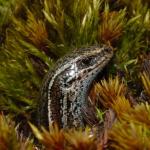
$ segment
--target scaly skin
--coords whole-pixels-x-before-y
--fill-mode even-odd
[[[88,94],[92,83],[97,76],[101,71],[107,64],[113,56],[113,51],[111,47],[105,46],[101,47],[97,46],[90,46],[92,47],[81,48],[72,52],[73,53],[58,61],[56,67],[48,73],[44,80],[41,92],[41,100],[39,106],[39,125],[43,125],[47,127],[53,123],[57,123],[59,127],[63,128],[78,127],[84,127],[86,123],[85,115],[83,115],[83,107],[87,109],[89,104],[88,99]]]

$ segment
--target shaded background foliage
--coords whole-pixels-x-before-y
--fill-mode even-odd
[[[115,48],[115,55],[111,63],[107,68],[107,75],[113,77],[117,75],[121,78],[123,78],[124,84],[128,87],[127,94],[134,97],[134,101],[144,101],[149,99],[149,93],[150,85],[148,64],[143,65],[144,60],[149,60],[150,42],[150,2],[147,0],[130,0],[109,0],[105,1],[101,0],[71,0],[73,1],[64,0],[0,0],[0,110],[3,111],[4,115],[8,115],[18,123],[27,126],[27,121],[35,122],[35,116],[37,108],[39,93],[43,77],[48,71],[48,70],[54,66],[56,61],[67,53],[69,53],[75,48],[96,44],[109,44]],[[102,87],[98,87],[95,94],[91,92],[91,94],[95,97],[96,93],[101,93],[104,97],[104,101],[100,100],[104,107],[108,108],[112,107],[116,111],[118,105],[122,108],[124,108],[119,105],[120,100],[125,102],[127,109],[129,107],[124,98],[109,98],[108,92],[116,93],[111,89],[115,84],[118,90],[123,85],[116,78],[110,87],[110,91],[103,91],[104,87],[107,83],[101,83]],[[119,99],[117,104],[112,101],[115,99]],[[124,121],[122,125],[119,124],[116,128],[120,128],[120,126],[124,126]],[[121,114],[117,110],[115,114]],[[149,127],[146,132],[146,134],[149,133]],[[114,137],[114,133],[112,133],[110,137]],[[144,97],[140,96],[144,93]],[[106,99],[105,95],[106,94],[108,98]],[[148,66],[147,68],[142,66]],[[147,73],[142,73],[144,71]]]

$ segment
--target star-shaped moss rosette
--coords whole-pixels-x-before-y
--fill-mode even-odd
[[[125,96],[127,92],[127,88],[125,84],[124,85],[123,80],[121,81],[117,75],[115,78],[109,77],[109,79],[107,80],[105,79],[100,81],[102,82],[95,84],[93,90],[92,89],[93,94],[92,99],[93,97],[93,101],[98,101],[106,108],[112,107],[112,105],[116,102],[118,97],[123,96]]]
[[[95,141],[95,136],[92,134],[91,129],[87,128],[85,130],[81,129],[78,130],[72,129],[63,130],[65,129],[59,129],[56,124],[50,126],[49,131],[48,131],[43,128],[42,127],[42,131],[38,130],[34,125],[30,124],[31,127],[35,135],[39,141],[43,146],[43,148],[51,150],[64,150],[62,149],[69,150],[94,150],[97,148],[96,139]]]
[[[150,149],[150,145],[148,141],[149,141],[150,137],[150,115],[150,105],[146,104],[139,104],[130,110],[130,112],[124,113],[124,117],[123,119],[118,121],[113,125],[112,129],[110,129],[108,134],[108,138],[110,142],[110,149],[113,148],[116,150],[127,150],[146,149]]]
[[[105,8],[101,15],[100,16],[100,20],[101,20],[99,28],[99,36],[100,40],[104,42],[105,43],[109,42],[112,43],[112,44],[117,42],[122,34],[123,34],[124,30],[124,27],[126,23],[125,14],[126,16],[126,11],[127,10],[123,9],[119,11],[110,11],[109,5],[107,4],[105,4]]]
[[[16,150],[35,150],[33,145],[31,141],[31,140],[28,139],[30,138],[25,138],[24,136],[17,132],[17,127],[13,121],[11,121],[10,117],[7,116],[7,117],[1,114],[0,115],[0,150],[9,150],[7,149]]]

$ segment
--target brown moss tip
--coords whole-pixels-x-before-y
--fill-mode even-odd
[[[129,112],[128,110],[125,114],[124,112],[124,117],[116,122],[111,129],[108,134],[108,138],[110,142],[110,149],[113,148],[116,150],[127,150],[146,149],[150,149],[149,139],[150,129],[150,106],[147,102],[146,104],[141,103],[143,104],[139,104],[132,108],[131,107]]]
[[[30,139],[27,139],[17,132],[15,124],[15,122],[14,122],[9,118],[11,117],[5,116],[2,114],[0,114],[0,150],[9,150],[7,149],[16,150],[34,150],[34,148],[31,142],[31,141],[28,140]]]
[[[127,88],[123,82],[123,80],[121,81],[117,75],[115,78],[109,77],[108,81],[107,82],[104,78],[104,80],[101,80],[101,82],[94,85],[94,87],[92,101],[96,101],[99,102],[106,108],[112,107],[112,106],[115,102],[117,99],[117,97],[121,96],[125,96],[126,92],[127,92]]]
[[[124,9],[120,11],[110,11],[109,9],[109,5],[107,4],[106,3],[104,11],[101,15],[100,18],[101,16],[100,20],[101,18],[101,23],[99,27],[99,39],[105,43],[109,42],[108,41],[113,45],[117,40],[118,42],[118,40],[123,33],[124,25],[126,21],[125,17],[126,13],[125,9]]]

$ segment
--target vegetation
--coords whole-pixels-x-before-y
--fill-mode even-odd
[[[93,150],[112,149],[119,150],[150,149],[149,139],[150,139],[150,60],[150,2],[147,0],[112,0],[79,0],[74,0],[70,1],[66,0],[0,0],[0,109],[1,113],[0,118],[0,150],[13,149],[17,150],[36,149],[33,145],[33,136],[29,136],[32,132],[42,145],[40,149],[48,149],[52,150],[69,149],[76,150],[85,149]],[[32,124],[36,124],[36,113],[40,88],[44,75],[54,66],[56,61],[67,53],[71,52],[73,49],[88,45],[98,44],[108,44],[112,46],[115,52],[113,59],[106,69],[98,83],[94,83],[89,95],[97,108],[97,115],[100,122],[100,129],[96,129],[98,133],[96,137],[88,126],[84,131],[82,129],[76,130],[72,129],[68,130],[58,129],[57,125],[50,127],[50,132],[44,129],[40,130]]]

